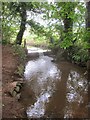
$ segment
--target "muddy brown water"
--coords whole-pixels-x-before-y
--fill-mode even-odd
[[[88,116],[88,107],[87,109],[88,101],[88,95],[87,93],[88,89],[87,84],[87,80],[84,74],[85,70],[76,65],[73,64],[66,61],[61,62],[57,63],[52,62],[53,58],[45,55],[41,52],[39,50],[39,55],[35,60],[35,58],[28,61],[26,65],[24,74],[26,83],[24,88],[23,89],[22,97],[24,105],[26,106],[26,113],[28,118],[39,118],[43,117],[48,118],[87,118]],[[33,54],[34,54],[36,49],[35,49]],[[29,54],[31,54],[30,52],[29,50]]]

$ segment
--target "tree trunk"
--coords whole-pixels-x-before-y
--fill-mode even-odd
[[[64,20],[64,27],[65,31],[64,29],[65,33],[68,33],[69,31],[72,32],[73,24],[73,20],[67,16],[69,15],[67,14]]]
[[[88,107],[88,116],[90,119],[90,47],[88,50],[89,58],[87,62],[87,66],[88,76],[88,104],[89,102]],[[88,39],[88,44],[90,44],[90,1],[86,3],[87,12],[86,25],[87,32],[89,33],[87,39],[88,37],[87,41]]]
[[[21,45],[22,41],[22,38],[25,30],[26,20],[26,8],[25,3],[21,3],[23,4],[22,9],[20,12],[21,21],[20,30],[17,35],[16,41],[16,45],[17,44]]]
[[[73,7],[70,7],[67,11],[67,12],[63,21],[64,23],[64,31],[65,35],[64,38],[66,38],[73,43],[73,20],[70,16],[70,12],[73,12],[74,15],[74,10],[75,8],[71,2],[72,6]],[[72,46],[69,46],[66,51],[67,55],[66,54],[66,59],[69,60],[71,59],[71,55],[70,57],[71,53]]]
[[[68,2],[70,3],[65,3],[67,7],[68,5],[68,9],[65,10],[65,16],[63,21],[64,23],[64,31],[65,33],[69,33],[69,31],[72,35],[73,25],[73,20],[70,14],[72,14],[70,13],[74,14],[74,10],[75,10],[76,3]],[[70,7],[70,5],[71,5],[71,6]],[[71,36],[70,35],[70,37],[71,37]]]

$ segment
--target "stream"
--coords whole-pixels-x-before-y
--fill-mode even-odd
[[[38,55],[38,57],[29,60],[26,65],[24,75],[26,83],[26,90],[25,88],[26,94],[24,91],[24,103],[27,107],[26,113],[28,118],[44,118],[42,117],[49,118],[87,118],[88,116],[88,108],[87,110],[88,96],[87,91],[88,89],[87,84],[87,80],[84,74],[85,70],[76,65],[73,64],[66,61],[62,61],[58,63],[56,62],[52,62],[53,58],[53,57],[45,55],[44,56],[44,52],[51,52],[48,50],[43,50],[39,48],[34,47],[28,48],[28,55],[37,53]],[[30,94],[32,93],[33,95]]]

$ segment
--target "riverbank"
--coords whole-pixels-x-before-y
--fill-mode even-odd
[[[23,89],[22,87],[21,95],[22,93],[22,95],[20,100],[18,102],[18,98],[13,97],[12,98],[8,92],[13,82],[17,81],[17,80],[22,78],[21,76],[20,78],[21,73],[21,69],[18,69],[19,71],[19,75],[15,72],[17,69],[17,66],[19,66],[24,57],[18,56],[17,51],[18,53],[18,49],[16,48],[13,50],[17,53],[13,52],[12,46],[3,46],[3,54],[2,58],[3,64],[3,81],[2,79],[3,87],[3,118],[15,118],[38,117],[39,113],[41,110],[43,106],[41,105],[45,105],[45,113],[43,113],[47,119],[47,117],[54,118],[63,118],[63,116],[78,118],[88,117],[87,116],[87,80],[85,76],[84,75],[85,70],[78,66],[73,64],[66,61],[54,61],[55,57],[55,56],[48,52],[43,53],[45,54],[40,53],[28,54],[27,61],[30,64],[26,64],[25,71],[26,78],[29,80],[25,82]],[[71,109],[71,113],[69,113],[70,106],[74,109]],[[47,102],[45,104],[41,104],[45,102]],[[33,105],[33,110],[31,106],[31,105]],[[39,105],[40,107],[36,106],[34,105]],[[26,70],[26,68],[30,68],[28,69]],[[33,52],[32,49],[31,52]],[[23,63],[25,63],[24,60]],[[38,114],[35,113],[37,112]],[[40,114],[41,116],[41,111]]]
[[[14,50],[11,45],[4,45],[6,46],[2,46],[2,118],[22,118],[26,117],[25,114],[25,112],[23,104],[14,97],[11,97],[9,93],[11,91],[9,91],[12,86],[13,83],[21,78],[18,74],[15,73],[16,70],[17,72],[17,67],[21,64],[20,62],[21,60],[19,59],[21,59],[18,54],[15,54]]]

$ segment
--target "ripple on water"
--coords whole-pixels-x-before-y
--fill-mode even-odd
[[[27,116],[30,117],[39,118],[43,116],[45,112],[45,103],[46,103],[50,100],[48,100],[50,96],[50,94],[49,93],[45,93],[39,96],[41,97],[38,97],[37,102],[33,103],[35,104],[33,105],[27,109]]]
[[[84,115],[85,111],[82,109],[81,111],[80,104],[84,103],[84,97],[86,93],[87,95],[87,80],[76,71],[78,70],[73,70],[74,67],[69,65],[73,65],[72,64],[68,64],[68,66],[63,65],[65,68],[69,66],[69,67],[68,71],[64,70],[65,73],[67,72],[67,74],[65,74],[61,72],[61,68],[59,69],[58,70],[57,65],[51,62],[52,58],[47,56],[44,56],[40,54],[40,56],[37,60],[29,61],[26,66],[24,75],[26,79],[30,84],[30,88],[32,89],[35,94],[35,95],[37,98],[35,103],[27,108],[27,114],[28,118],[39,118],[44,116],[45,114],[46,109],[46,105],[49,101],[50,99],[53,95],[53,93],[56,92],[55,98],[54,96],[51,104],[50,104],[51,106],[50,110],[52,115],[52,110],[53,112],[53,113],[58,114],[55,112],[60,112],[60,114],[63,114],[64,118],[73,118],[73,115],[79,116],[78,111],[80,111],[84,113],[80,113],[82,117]],[[52,107],[53,105],[58,105],[54,112],[54,109],[53,111],[52,109],[51,111]],[[56,82],[57,84],[59,80],[59,83],[60,87],[56,88]],[[66,88],[66,92],[64,92],[64,88]],[[59,104],[55,103],[55,101],[57,102],[59,101]],[[60,93],[61,92],[65,93],[64,94],[64,95]],[[63,84],[63,82],[66,82],[66,84]],[[58,89],[57,92],[54,90],[57,89]],[[62,109],[63,109],[63,113],[61,113]],[[62,74],[62,79],[61,80],[61,76]],[[56,100],[56,96],[57,98],[58,100]],[[82,108],[85,108],[85,104],[84,107]],[[60,107],[61,105],[61,109]],[[59,111],[60,109],[61,111]],[[66,77],[63,77],[64,76]],[[63,97],[64,96],[66,97]]]
[[[50,61],[54,58],[52,58],[47,56],[40,56],[39,59],[33,61],[29,61],[26,66],[24,75],[26,79],[27,80],[31,82],[31,87],[35,93],[37,97],[37,101],[32,106],[28,107],[27,112],[27,116],[30,117],[35,117],[33,118],[38,117],[36,118],[41,117],[44,115],[45,111],[45,102],[46,104],[49,100],[50,95],[51,96],[55,89],[55,82],[61,79],[61,73],[60,71],[55,64]]]

